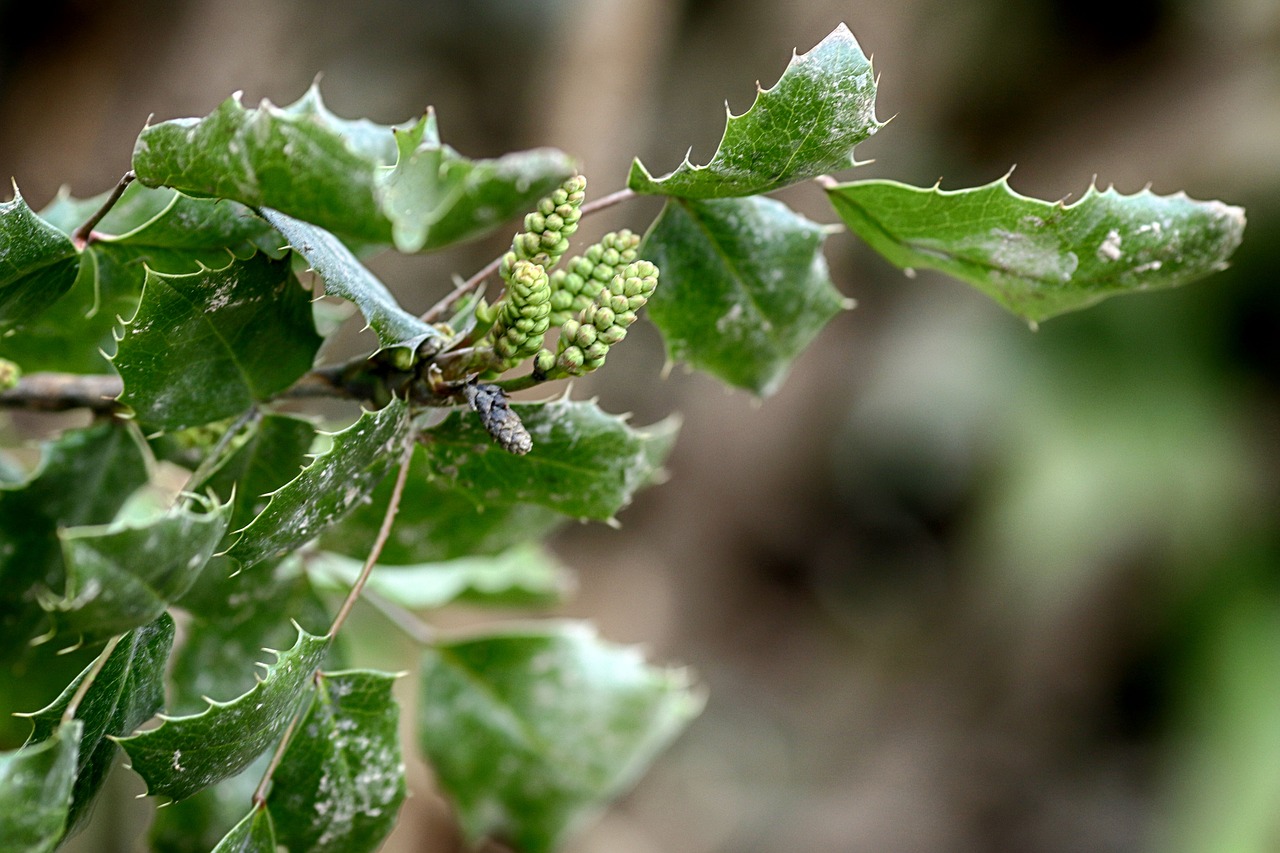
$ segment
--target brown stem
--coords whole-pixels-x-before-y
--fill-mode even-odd
[[[638,195],[627,187],[590,202],[583,204],[580,210],[581,216],[586,216],[628,200]]]
[[[136,175],[133,170],[129,170],[122,177],[110,195],[99,210],[95,213],[72,234],[72,241],[78,250],[83,250],[94,238],[93,229],[117,203],[128,185],[136,179]]]
[[[55,412],[84,408],[102,414],[120,413],[123,409],[115,398],[121,394],[123,387],[119,377],[108,375],[87,375],[52,373],[35,373],[22,376],[17,385],[0,393],[0,408],[22,408],[36,411]]]
[[[300,708],[287,726],[252,797],[252,802],[256,809],[264,806],[271,780],[282,759],[297,725],[305,710]],[[318,677],[319,671],[314,674]]]
[[[400,467],[382,523],[369,554],[347,597],[336,615],[328,633],[329,638],[335,637],[359,597],[388,538],[402,498],[415,445],[410,441],[402,454]]]

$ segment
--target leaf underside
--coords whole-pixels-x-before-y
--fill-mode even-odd
[[[956,191],[915,187],[891,181],[863,181],[828,187],[828,198],[848,227],[899,268],[934,268],[971,284],[1019,316],[1035,321],[1085,307],[1116,294],[1177,286],[1222,269],[1242,238],[1245,223],[1244,210],[1215,201],[1194,201],[1182,193],[1162,197],[1146,189],[1132,196],[1093,187],[1075,204],[1045,202],[1017,194],[1004,178],[981,187]]]
[[[0,755],[0,838],[5,842],[5,849],[30,853],[46,853],[55,849],[63,835],[68,817],[76,771],[78,746],[83,725],[78,721],[73,721],[61,727],[49,740]]]
[[[419,727],[421,743],[440,783],[455,803],[464,828],[473,842],[488,833],[504,838],[526,853],[541,853],[554,849],[579,821],[630,786],[658,752],[702,709],[702,697],[690,688],[685,672],[648,667],[636,650],[605,644],[584,623],[551,624],[539,629],[438,644],[423,656]]]

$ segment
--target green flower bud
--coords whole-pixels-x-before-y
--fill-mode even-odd
[[[615,319],[615,314],[613,310],[605,305],[596,310],[593,322],[596,329],[603,331],[613,326]]]
[[[500,269],[503,278],[507,279],[517,261],[531,261],[548,271],[569,248],[569,238],[577,229],[581,213],[580,208],[585,195],[585,178],[575,175],[538,203],[536,210],[524,217],[525,230],[514,237],[511,250],[503,259]]]
[[[516,259],[504,277],[507,281],[507,290],[490,333],[498,363],[494,367],[497,371],[506,370],[525,358],[534,354],[541,348],[543,335],[549,326],[550,300],[551,294],[548,276],[544,268],[530,260]]]
[[[536,376],[540,377],[544,377],[555,367],[556,361],[556,355],[547,349],[542,349],[535,355],[533,371]]]
[[[19,366],[15,363],[6,359],[0,359],[0,391],[8,390],[17,386],[21,378],[22,372]]]
[[[612,346],[620,342],[625,338],[627,331],[625,327],[618,325],[614,325],[605,330],[600,332],[597,337],[598,341],[608,346]]]
[[[545,378],[561,378],[572,375],[581,375],[597,368],[604,363],[609,348],[625,338],[627,328],[636,321],[638,311],[656,289],[659,271],[651,262],[632,260],[612,277],[609,287],[601,289],[592,302],[581,309],[577,317],[562,322],[554,369],[545,370]],[[606,247],[595,255],[601,257],[610,249]],[[585,257],[589,260],[593,254],[590,249]]]
[[[553,273],[551,283],[556,297],[552,315],[552,325],[561,326],[574,314],[587,308],[623,268],[637,259],[640,237],[628,230],[606,234],[600,242],[588,248],[582,255],[567,262],[564,269]]]
[[[585,361],[583,350],[575,346],[570,346],[561,350],[556,357],[556,366],[562,370],[566,375],[578,375]]]

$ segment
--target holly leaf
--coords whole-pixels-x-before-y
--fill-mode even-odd
[[[392,685],[398,676],[370,671],[320,673],[314,700],[294,735],[275,774],[267,805],[274,815],[278,841],[290,849],[315,853],[364,853],[376,850],[392,829],[407,791],[398,733],[399,707],[392,695]]]
[[[109,523],[132,492],[148,480],[145,458],[134,432],[116,423],[104,423],[87,429],[67,431],[44,446],[42,461],[37,471],[23,483],[0,484],[0,661],[23,653],[34,630],[45,617],[37,598],[63,586],[64,570],[56,532],[59,527]]]
[[[506,221],[534,207],[537,201],[575,173],[574,160],[559,150],[546,148],[515,152],[493,160],[470,160],[440,142],[434,112],[430,110],[411,128],[395,130],[398,157],[395,166],[380,179],[380,203],[391,221],[395,247],[404,253],[437,248],[487,233]]]
[[[0,203],[0,333],[22,326],[51,306],[70,288],[76,279],[80,263],[79,254],[68,236],[36,215],[25,202],[15,185],[15,196],[12,201]]]
[[[1127,196],[1110,189],[1100,191],[1092,186],[1077,203],[1047,202],[1018,195],[1003,178],[985,186],[955,191],[914,187],[891,181],[868,181],[829,185],[828,198],[847,226],[898,267],[937,269],[971,284],[1013,312],[1033,322],[1093,304],[1114,294],[1178,286],[1222,269],[1242,238],[1245,221],[1244,210],[1216,201],[1194,201],[1182,193],[1163,197],[1146,190]]]
[[[8,849],[25,853],[44,853],[54,850],[62,836],[71,804],[72,790],[76,772],[77,750],[83,725],[78,721],[73,721],[61,727],[54,737],[37,744],[0,754],[0,836]]]
[[[296,104],[282,108],[264,100],[257,109],[245,109],[234,95],[207,117],[169,121],[144,129],[134,149],[133,166],[140,181],[149,186],[170,186],[196,195],[232,199],[256,208],[272,208],[313,223],[345,240],[396,245],[404,251],[434,248],[488,231],[522,211],[573,172],[572,160],[551,148],[516,153],[494,160],[469,160],[438,141],[433,115],[392,127],[340,120],[325,108],[315,87]]]
[[[155,853],[208,853],[243,820],[246,803],[252,803],[252,797],[270,761],[270,753],[265,753],[238,774],[179,802],[172,802],[157,810],[149,832],[149,849]],[[270,853],[278,853],[272,847]]]
[[[637,651],[600,642],[588,624],[568,623],[519,632],[441,643],[423,654],[419,724],[420,742],[443,788],[454,801],[465,833],[474,841],[494,833],[527,853],[553,850],[584,818],[627,789],[661,750],[700,712],[704,699],[691,688],[685,671],[647,667]]]
[[[358,306],[368,325],[376,333],[381,347],[415,347],[428,338],[443,337],[438,330],[402,308],[388,289],[338,238],[318,226],[291,217],[266,207],[261,213],[324,280],[327,293],[347,300]]]
[[[79,633],[89,638],[102,638],[127,631],[153,621],[190,589],[212,556],[227,529],[231,506],[205,504],[200,512],[181,506],[159,517],[142,522],[70,528],[59,531],[67,579],[65,596],[47,605],[61,633]]]
[[[831,283],[822,250],[826,230],[773,199],[749,198],[703,201],[670,200],[646,236],[641,252],[661,269],[661,281],[649,303],[650,318],[663,334],[669,357],[710,373],[731,385],[768,397],[782,384],[792,362],[833,316],[848,305]]]
[[[480,421],[469,411],[453,411],[442,423],[425,433],[427,460],[434,475],[452,480],[454,487],[470,494],[478,506],[487,503],[532,503],[575,518],[609,520],[630,502],[634,493],[660,473],[659,461],[673,445],[679,422],[669,419],[640,430],[630,427],[624,418],[604,413],[594,401],[582,402],[563,399],[542,404],[512,404],[533,439],[533,449],[526,455],[511,454],[494,443]]]
[[[208,698],[227,700],[251,689],[257,679],[257,672],[242,667],[242,661],[254,658],[262,648],[280,648],[292,643],[296,635],[294,623],[315,634],[326,631],[333,617],[294,558],[253,572],[231,573],[232,560],[217,556],[180,604],[193,616],[171,666],[171,709],[177,713],[195,712],[205,707]],[[326,665],[342,665],[334,659],[338,647],[332,645]]]
[[[296,549],[339,520],[369,496],[400,458],[411,431],[406,402],[397,400],[377,412],[365,412],[356,423],[332,436],[332,448],[318,457],[295,478],[274,493],[265,509],[245,527],[229,554],[246,568],[268,558],[282,556]]]
[[[309,421],[283,414],[265,414],[239,444],[219,462],[207,475],[187,486],[188,491],[198,494],[210,491],[233,504],[228,529],[238,530],[260,513],[266,506],[271,493],[295,477],[306,461],[306,455],[317,433]]]
[[[94,679],[77,708],[75,718],[83,724],[75,770],[75,780],[65,829],[69,834],[88,817],[90,807],[111,769],[118,747],[109,737],[128,734],[148,720],[163,706],[165,669],[173,643],[175,628],[172,618],[165,614],[152,623],[129,632],[117,644]],[[91,664],[48,706],[30,715],[33,726],[29,744],[47,741],[58,732],[63,712],[92,668]]]
[[[375,190],[377,169],[387,164],[378,157],[389,152],[371,147],[368,133],[354,134],[350,125],[334,118],[324,107],[317,90],[290,107],[280,108],[264,100],[257,109],[246,110],[235,93],[207,117],[170,120],[144,129],[136,142],[132,163],[140,182],[148,186],[168,186],[196,195],[235,200],[253,207],[272,207],[306,219],[332,231],[367,242],[390,242],[390,223],[378,206]]]
[[[277,853],[277,841],[270,813],[266,807],[255,805],[249,814],[238,823],[213,849],[212,853]]]
[[[260,254],[217,270],[207,269],[188,275],[172,275],[148,271],[139,311],[124,327],[113,362],[125,385],[120,400],[134,409],[142,423],[166,429],[181,429],[235,415],[289,387],[310,368],[321,341],[314,329],[308,293],[292,274],[288,260],[274,261]]]
[[[756,100],[746,113],[736,117],[729,113],[723,138],[710,163],[697,167],[686,158],[676,171],[656,180],[637,158],[632,166],[627,185],[635,192],[702,199],[748,196],[763,193],[854,165],[853,148],[882,127],[875,117],[876,83],[871,64],[848,28],[842,23],[807,54],[795,55],[776,85],[769,90],[758,89]]]
[[[527,543],[492,557],[465,557],[443,562],[406,566],[378,565],[370,576],[366,588],[399,605],[415,610],[440,608],[453,602],[486,606],[543,606],[559,603],[571,587],[571,581],[566,567],[542,546]],[[320,588],[345,591],[351,588],[361,571],[363,560],[323,551],[308,560],[309,573]]]
[[[267,666],[263,679],[245,694],[228,703],[209,700],[209,707],[200,714],[178,717],[164,717],[160,727],[117,740],[128,754],[134,770],[145,779],[149,795],[164,795],[178,801],[242,770],[280,737],[304,698],[316,670],[328,649],[329,638],[313,636],[300,628],[293,648],[277,654],[276,662]]]

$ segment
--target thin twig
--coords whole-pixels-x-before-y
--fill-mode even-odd
[[[329,638],[336,636],[359,597],[388,538],[402,498],[415,445],[410,441],[403,452],[400,467],[382,523],[369,554],[347,597],[336,615],[328,633]]]
[[[481,283],[498,270],[502,260],[500,256],[489,263],[482,269],[462,283],[423,314],[420,318],[426,322],[437,322],[451,305],[462,296],[478,287]],[[586,216],[636,197],[636,193],[628,187],[582,205],[580,209],[580,216]]]
[[[61,724],[65,724],[74,719],[79,706],[124,635],[120,634],[110,639],[76,690],[61,716]]]
[[[437,322],[448,308],[464,295],[478,287],[481,283],[498,270],[501,265],[502,257],[500,256],[489,263],[483,268],[461,284],[421,315],[422,321],[430,323]]]
[[[119,377],[108,375],[87,375],[52,373],[35,373],[22,376],[16,386],[0,393],[0,408],[21,408],[37,411],[56,412],[84,408],[102,414],[117,413],[123,409],[115,398],[121,394],[123,386]]]
[[[136,174],[132,169],[124,174],[100,209],[96,212],[72,234],[72,240],[77,249],[81,250],[93,240],[93,229],[117,203],[127,187],[136,179]]]
[[[304,708],[299,708],[284,732],[252,797],[252,802],[256,808],[262,807],[266,802],[267,793],[271,780],[283,757],[296,727],[304,712]],[[318,669],[315,675],[319,675]]]
[[[221,455],[228,447],[240,431],[251,424],[260,420],[262,416],[261,410],[255,405],[239,416],[224,432],[193,473],[189,479],[189,484],[198,484],[208,477],[220,460]]]
[[[625,188],[582,205],[580,212],[581,216],[586,216],[628,200],[638,195],[629,188]]]

